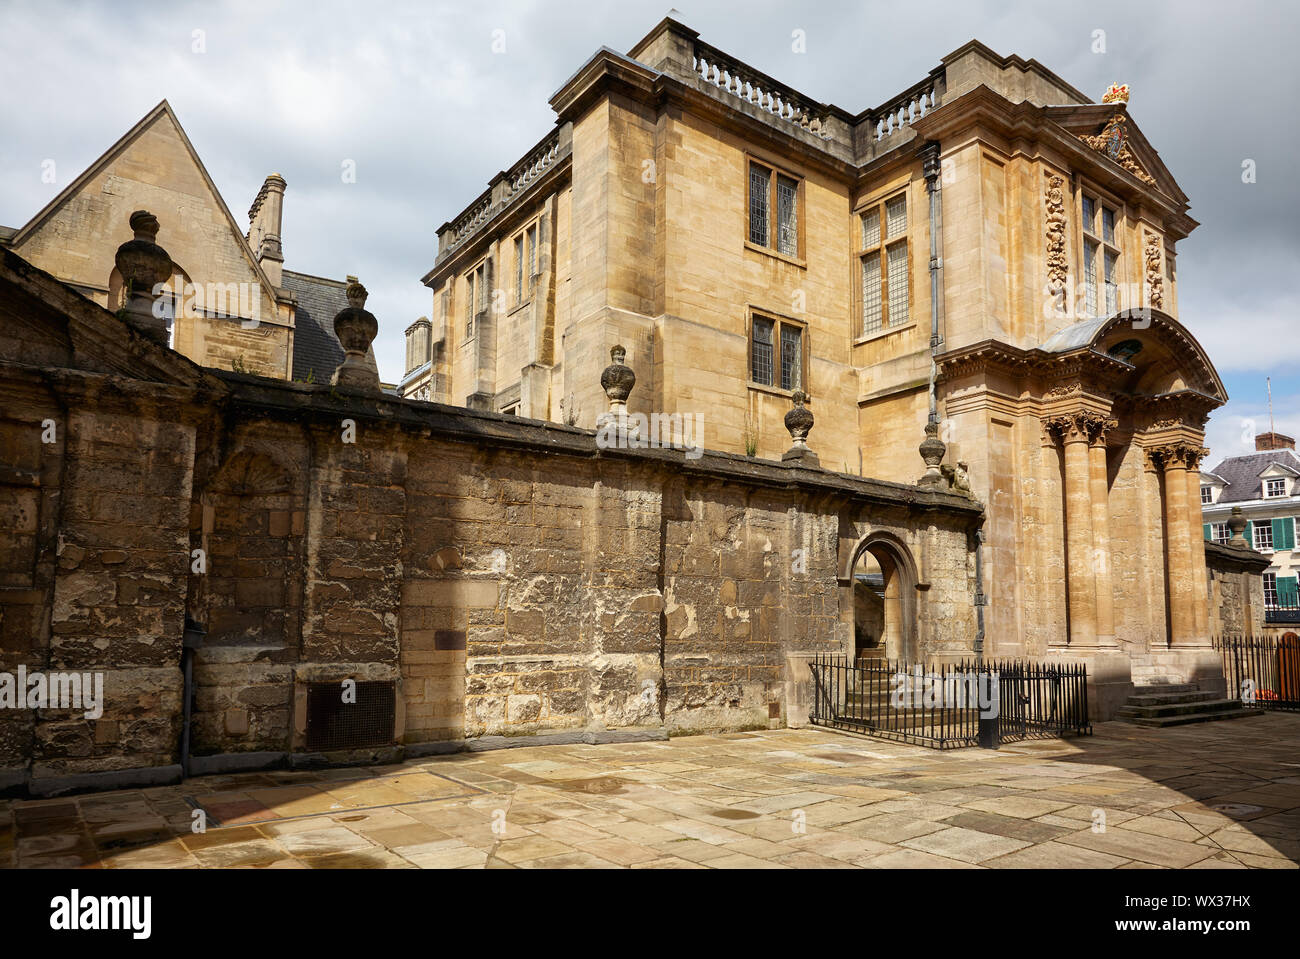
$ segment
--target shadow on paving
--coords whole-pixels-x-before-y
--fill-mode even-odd
[[[853,867],[1294,868],[1300,856],[1300,716],[1275,713],[1256,718],[1161,730],[1116,723],[1099,724],[1091,737],[1015,743],[998,750],[935,750],[820,729],[779,730],[692,737],[636,744],[536,746],[417,760],[390,766],[196,777],[174,786],[0,804],[0,865],[21,868],[454,868],[458,867],[807,868]],[[196,815],[206,820],[206,831],[193,832]]]

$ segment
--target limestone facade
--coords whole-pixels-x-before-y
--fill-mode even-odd
[[[1115,684],[1147,670],[1158,652],[1172,679],[1184,678],[1209,656],[1211,599],[1196,500],[1205,417],[1227,397],[1211,361],[1178,320],[1177,246],[1195,227],[1183,192],[1128,113],[1127,90],[1098,104],[1038,63],[968,43],[902,94],[857,114],[812,100],[708,44],[689,28],[669,18],[624,56],[602,49],[551,98],[557,126],[541,143],[440,230],[438,259],[424,279],[433,294],[435,399],[550,421],[590,425],[603,408],[594,376],[611,344],[622,343],[645,387],[628,402],[631,412],[704,413],[706,446],[773,460],[786,448],[782,419],[795,389],[810,393],[820,459],[826,469],[914,483],[921,470],[917,449],[928,419],[986,511],[987,641],[997,655],[1084,657]]]

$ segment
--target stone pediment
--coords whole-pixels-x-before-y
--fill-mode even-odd
[[[1155,150],[1129,114],[1126,103],[1104,103],[1065,107],[1050,107],[1045,110],[1046,115],[1089,148],[1095,151],[1111,163],[1164,194],[1181,202],[1187,199]]]

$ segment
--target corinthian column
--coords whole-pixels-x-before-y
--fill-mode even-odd
[[[1106,420],[1096,424],[1089,447],[1089,477],[1093,539],[1093,566],[1095,575],[1097,644],[1104,646],[1116,645],[1114,615],[1114,600],[1109,528],[1110,520],[1106,432],[1119,424],[1113,420]]]
[[[1194,616],[1194,643],[1209,644],[1210,637],[1208,576],[1204,553],[1204,537],[1202,519],[1200,511],[1200,463],[1209,450],[1194,446],[1186,449],[1185,456],[1187,491],[1187,502],[1192,512],[1185,527],[1185,534],[1188,538],[1192,564],[1191,573],[1192,608]]]
[[[1205,606],[1203,590],[1198,594],[1195,583],[1204,581],[1204,559],[1198,563],[1190,534],[1193,529],[1200,529],[1199,508],[1195,517],[1190,514],[1188,459],[1194,448],[1183,444],[1173,444],[1152,449],[1151,454],[1163,471],[1165,494],[1165,518],[1166,568],[1171,644],[1189,645],[1197,639],[1197,606]],[[1200,580],[1196,579],[1199,566]]]
[[[1091,413],[1075,413],[1053,417],[1047,425],[1061,437],[1064,449],[1065,517],[1069,635],[1071,646],[1096,646],[1098,634],[1097,585],[1089,445],[1099,417]]]

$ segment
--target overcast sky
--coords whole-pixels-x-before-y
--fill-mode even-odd
[[[396,3],[81,4],[0,2],[0,224],[19,227],[159,101],[168,98],[240,226],[265,175],[275,170],[287,178],[283,238],[287,268],[337,278],[356,273],[368,287],[381,329],[374,348],[385,381],[403,375],[403,329],[432,305],[419,279],[434,263],[437,227],[453,217],[551,127],[550,95],[602,44],[625,52],[672,8],[657,2],[569,3],[557,0]],[[1112,81],[1131,85],[1130,113],[1191,199],[1191,214],[1203,225],[1179,246],[1180,318],[1211,353],[1232,398],[1210,423],[1211,462],[1252,447],[1249,420],[1266,430],[1265,376],[1272,376],[1276,428],[1300,437],[1300,295],[1300,189],[1297,185],[1300,4],[1289,2],[1016,2],[712,2],[677,0],[677,16],[710,42],[811,97],[855,112],[877,105],[923,77],[946,54],[974,36],[998,52],[1037,59],[1096,100]],[[56,160],[57,183],[40,182],[45,159]],[[795,29],[805,31],[807,53],[791,51]],[[1242,183],[1242,163],[1255,161],[1256,183]],[[345,160],[355,161],[356,183],[342,182]],[[1103,30],[1105,53],[1093,52]]]

